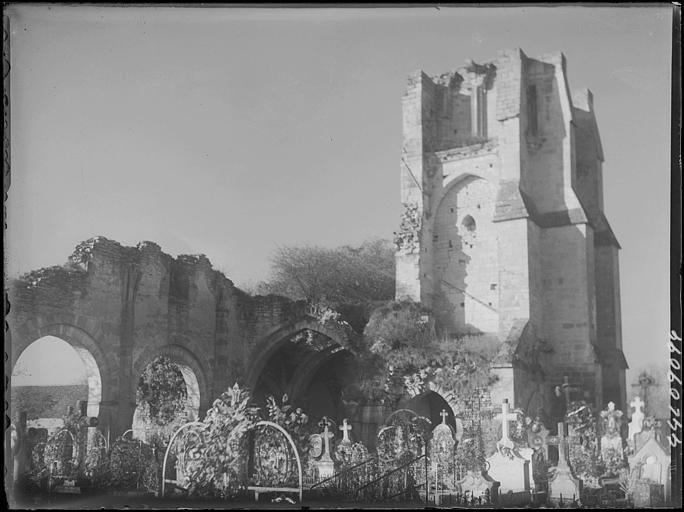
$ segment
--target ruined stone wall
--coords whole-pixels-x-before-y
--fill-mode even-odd
[[[181,255],[174,259],[154,243],[144,242],[135,247],[126,247],[100,236],[79,244],[68,265],[32,272],[13,283],[9,295],[11,309],[9,317],[12,367],[27,346],[43,336],[52,335],[59,337],[77,349],[84,349],[93,356],[101,382],[100,425],[116,436],[130,427],[135,407],[135,393],[139,376],[156,357],[165,356],[189,371],[196,377],[200,395],[200,416],[207,409],[215,397],[238,380],[243,383],[258,352],[264,345],[263,339],[289,328],[306,315],[303,305],[281,297],[251,297],[235,287],[223,274],[214,270],[206,257]]]

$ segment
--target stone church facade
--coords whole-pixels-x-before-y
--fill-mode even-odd
[[[549,404],[554,387],[562,383],[563,376],[586,392],[584,397],[598,406],[611,400],[622,407],[626,400],[625,377],[626,362],[622,353],[618,254],[620,246],[603,211],[602,149],[590,90],[569,91],[565,57],[559,53],[530,59],[519,49],[502,51],[494,61],[480,65],[468,60],[462,68],[432,78],[419,71],[410,76],[403,100],[403,147],[401,161],[401,198],[404,208],[398,234],[396,295],[419,301],[432,311],[438,330],[452,337],[471,332],[497,336],[505,345],[495,362],[500,379],[491,401],[505,397],[529,412]]]

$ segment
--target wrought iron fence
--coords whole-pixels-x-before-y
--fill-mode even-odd
[[[365,485],[377,477],[377,460],[373,457],[370,458],[343,469],[330,477],[315,483],[309,487],[309,493],[324,498],[347,499],[351,499],[355,498],[357,489]]]
[[[423,454],[384,473],[380,476],[356,489],[355,497],[358,500],[369,501],[382,501],[400,498],[419,501],[423,499],[427,500],[427,488],[428,476],[427,455]]]
[[[447,494],[442,496],[440,502],[440,506],[445,506],[476,507],[480,506],[488,508],[491,508],[492,504],[491,497],[488,492],[481,496],[476,496],[467,491],[463,493],[459,492],[452,494]],[[434,503],[434,499],[430,500]]]

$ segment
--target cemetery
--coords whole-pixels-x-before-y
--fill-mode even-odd
[[[617,240],[602,209],[602,149],[589,89],[570,92],[562,52],[531,58],[519,48],[501,51],[493,61],[481,64],[472,61],[443,75],[411,74],[402,100],[401,219],[392,241],[330,251],[288,248],[278,281],[263,294],[240,289],[204,255],[171,255],[149,240],[130,247],[98,235],[79,244],[64,265],[34,270],[11,282],[7,365],[12,369],[29,346],[46,337],[58,338],[73,348],[85,367],[87,399],[69,406],[49,431],[13,402],[10,480],[21,497],[110,495],[181,507],[213,500],[229,506],[365,506],[620,508],[667,506],[673,500],[667,427],[650,407],[652,377],[642,375],[638,391],[628,398],[621,329]]]
[[[304,410],[289,405],[287,395],[278,400],[270,396],[265,408],[256,407],[250,393],[236,384],[215,400],[202,420],[186,422],[161,444],[150,444],[131,437],[132,431],[110,440],[99,430],[96,418],[88,417],[85,401],[66,411],[63,429],[47,438],[46,431],[17,426],[12,445],[18,490],[27,494],[112,495],[182,503],[211,499],[229,503],[333,504],[342,506],[376,503],[464,507],[628,508],[667,505],[671,486],[667,445],[663,442],[660,422],[648,414],[640,395],[631,400],[627,415],[610,403],[601,411],[594,412],[591,406],[566,394],[566,414],[552,429],[538,417],[532,418],[512,409],[505,398],[490,419],[499,426],[494,446],[487,448],[482,428],[487,415],[465,422],[460,434],[446,421],[450,414],[443,408],[436,423],[410,409],[399,409],[389,414],[378,431],[374,449],[354,438],[354,426],[349,420],[324,417],[318,422],[311,421]]]

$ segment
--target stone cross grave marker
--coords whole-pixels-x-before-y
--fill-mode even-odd
[[[548,436],[546,442],[547,446],[553,446],[557,447],[558,452],[559,456],[559,465],[561,464],[561,460],[564,460],[563,445],[564,440],[565,442],[564,427],[564,423],[559,421],[558,426],[558,435],[554,435]]]
[[[496,415],[495,419],[501,419],[502,423],[502,437],[498,444],[501,446],[508,448],[513,448],[514,444],[509,435],[509,422],[517,420],[517,414],[510,411],[509,406],[508,399],[504,399],[502,405],[502,412]]]
[[[330,439],[335,436],[329,429],[330,421],[327,417],[323,417],[320,424],[323,428],[323,432],[322,434],[324,445],[323,453],[320,459],[316,463],[319,473],[319,478],[324,479],[333,476],[334,472],[334,462],[330,453]]]
[[[640,388],[640,397],[643,401],[644,405],[644,408],[646,408],[648,401],[648,392],[649,388],[655,385],[655,379],[645,371],[639,375],[637,382],[633,383],[631,387],[636,387]]]
[[[563,380],[562,389],[565,396],[566,406],[567,408],[571,402],[571,394],[579,391],[581,387],[577,386],[570,385],[568,376],[564,376]]]
[[[349,431],[353,430],[352,429],[352,425],[350,424],[349,423],[347,418],[343,418],[343,423],[339,428],[339,430],[342,431],[343,435],[343,439],[342,439],[341,443],[350,445],[351,444],[351,440],[349,436]]]
[[[443,409],[440,414],[442,421],[432,430],[432,437],[430,441],[430,464],[433,484],[430,490],[430,494],[434,499],[436,505],[440,504],[442,496],[456,493],[455,469],[454,462],[455,443],[451,427],[446,422],[447,413]]]
[[[607,406],[606,410],[600,412],[600,416],[602,420],[602,435],[600,439],[601,451],[602,457],[606,460],[610,458],[611,450],[617,454],[622,454],[622,439],[620,436],[620,428],[622,411],[616,410],[614,402],[610,401]]]
[[[517,418],[517,414],[510,412],[508,400],[504,399],[502,405],[502,413],[496,416],[502,420],[502,438],[497,444],[497,451],[491,456],[486,459],[489,464],[489,473],[494,480],[500,482],[500,488],[502,493],[513,492],[521,492],[530,489],[531,476],[530,465],[533,449],[526,447],[516,447],[509,434],[509,422]]]
[[[574,477],[567,462],[568,453],[567,452],[567,439],[565,435],[564,422],[559,422],[557,426],[558,431],[558,435],[550,437],[549,444],[556,444],[558,447],[559,457],[558,464],[554,470],[554,474],[549,483],[549,497],[558,499],[562,498],[566,500],[574,499],[580,495],[580,481]]]

